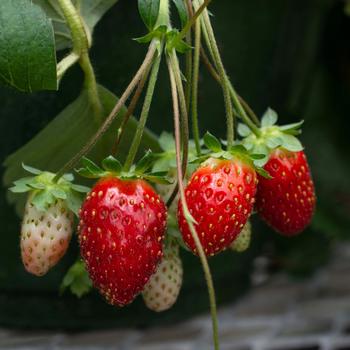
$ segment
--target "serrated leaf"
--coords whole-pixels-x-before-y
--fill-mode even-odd
[[[251,131],[248,126],[244,125],[246,124],[239,123],[238,126],[237,130],[239,135],[242,137],[246,137],[250,135],[251,133]]]
[[[160,0],[138,0],[138,7],[140,15],[143,21],[146,26],[150,31],[153,30],[158,18],[160,5]]]
[[[281,137],[283,142],[281,146],[288,150],[294,152],[298,152],[303,150],[303,147],[300,141],[294,136],[286,134],[283,134]]]
[[[56,44],[56,49],[59,50],[72,47],[71,33],[68,27],[58,4],[57,1],[39,0],[31,0],[40,6],[45,11],[47,16],[51,19],[53,24]],[[103,16],[118,0],[72,0],[73,4],[78,7],[86,25],[92,35],[95,26]]]
[[[0,6],[0,81],[9,86],[23,92],[30,92],[44,90],[57,90],[57,82],[56,61],[55,44],[52,24],[40,7],[27,0],[1,0]]]
[[[204,135],[204,137],[203,138],[205,146],[210,150],[214,152],[218,152],[222,151],[222,147],[220,142],[215,136],[208,132]]]
[[[188,13],[186,8],[185,3],[183,0],[173,0],[173,2],[175,5],[177,9],[181,23],[181,26],[184,27],[189,19],[188,17]]]
[[[21,168],[21,163],[24,162],[54,173],[59,169],[74,155],[81,149],[95,132],[104,120],[96,121],[90,117],[93,113],[88,98],[88,94],[84,90],[78,98],[68,106],[37,135],[25,145],[7,158],[4,163],[5,169],[3,181],[6,188],[11,186],[14,181],[21,177],[26,176],[26,172]],[[109,153],[115,143],[115,130],[119,129],[122,117],[126,111],[124,107],[108,131],[89,154],[88,157],[98,163]],[[138,124],[132,116],[128,123],[123,137],[120,143],[116,156],[119,160],[123,162],[130,148],[130,144]],[[138,157],[148,149],[157,152],[161,151],[156,138],[147,128],[143,135]],[[98,86],[98,90],[105,113],[103,114],[107,116],[117,102],[117,98],[105,88]],[[24,196],[19,196],[8,192],[7,196],[10,203],[16,204],[18,214],[22,213],[25,202]]]
[[[92,283],[90,279],[87,271],[84,264],[80,259],[74,264],[72,265],[66,274],[62,282],[60,289],[61,294],[68,288],[70,289],[71,293],[75,295],[79,298],[88,293],[89,293],[92,288]]]
[[[270,108],[268,108],[266,112],[264,114],[261,121],[261,126],[263,127],[267,127],[275,125],[278,119],[278,116],[276,112]]]
[[[102,165],[105,170],[119,174],[122,170],[122,166],[120,162],[115,158],[113,156],[109,156],[102,161]]]

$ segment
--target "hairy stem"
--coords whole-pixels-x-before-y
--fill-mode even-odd
[[[57,80],[60,81],[63,77],[66,71],[77,62],[79,61],[79,56],[76,52],[72,51],[72,52],[63,58],[57,65]]]
[[[162,55],[158,55],[155,61],[151,72],[147,90],[141,114],[137,129],[126,160],[124,167],[124,171],[129,171],[133,163],[140,145],[145,127],[153,98],[155,87],[157,81],[160,64]]]
[[[180,194],[180,198],[185,218],[188,224],[195,243],[196,247],[203,269],[208,289],[212,321],[214,346],[215,350],[219,350],[218,326],[216,302],[215,291],[211,274],[209,265],[205,254],[197,233],[193,223],[194,221],[188,209],[185,196],[181,163],[181,153],[180,126],[179,107],[178,94],[175,76],[170,63],[168,65],[171,84],[172,97],[173,101],[174,123],[175,135],[176,151],[177,173]]]
[[[213,30],[211,26],[209,15],[206,9],[203,12],[203,16],[201,17],[204,29],[205,35],[208,40],[210,44],[210,51],[212,55],[219,74],[224,97],[226,113],[227,127],[227,147],[229,148],[233,145],[234,137],[234,116],[232,103],[230,94],[229,81],[222,61]],[[195,2],[197,8],[202,0],[195,0]]]
[[[142,64],[124,92],[111,112],[97,131],[91,138],[87,143],[71,160],[67,162],[55,176],[54,181],[57,182],[64,174],[72,169],[80,160],[84,156],[90,152],[90,151],[109,128],[120,111],[133,91],[148,68],[152,65],[153,59],[157,49],[155,42],[151,42],[150,46],[146,56]]]

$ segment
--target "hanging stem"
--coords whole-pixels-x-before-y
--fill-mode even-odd
[[[79,56],[73,51],[62,59],[57,65],[57,80],[60,81],[67,70],[77,62],[79,61]]]
[[[212,53],[216,67],[217,65],[218,74],[219,74],[224,97],[226,113],[227,127],[227,147],[229,148],[233,145],[234,137],[234,116],[232,103],[230,93],[229,82],[220,54],[213,31],[210,22],[208,12],[205,8],[201,17],[204,29],[203,31],[208,40],[210,44],[210,52]],[[199,2],[200,1],[196,0],[197,7],[199,6]]]
[[[249,115],[250,119],[245,121],[251,130],[255,130],[252,132],[256,133],[257,129],[256,127],[259,127],[260,123],[259,119],[258,118],[252,109],[249,105],[241,96],[237,95],[240,102],[248,115]],[[220,84],[220,78],[216,70],[211,63],[205,52],[203,48],[201,48],[201,57],[204,64],[209,72],[216,81]],[[230,82],[230,92],[232,98],[234,92],[232,84]]]
[[[149,68],[145,73],[140,81],[138,85],[135,93],[133,97],[130,102],[129,106],[126,112],[123,117],[118,133],[116,141],[111,152],[112,155],[116,154],[120,143],[124,134],[126,126],[131,116],[134,112],[142,93],[149,74],[150,68],[152,67],[149,67]]]
[[[152,42],[149,47],[147,54],[142,64],[132,80],[126,89],[109,115],[104,122],[83,148],[70,160],[63,166],[55,176],[54,181],[57,182],[65,173],[70,171],[80,160],[84,156],[92,149],[100,138],[101,138],[111,125],[118,114],[137,85],[147,69],[152,65],[154,55],[157,49],[155,42]]]
[[[95,116],[98,122],[102,116],[102,107],[98,92],[96,79],[92,65],[89,56],[89,49],[91,40],[91,36],[84,22],[76,8],[74,6],[71,0],[58,0],[59,5],[65,18],[71,33],[73,44],[73,51],[79,58],[79,62],[85,76],[84,85],[88,92],[90,102]]]
[[[186,81],[186,91],[185,89],[186,103],[187,111],[189,111],[191,106],[191,100],[192,80],[192,75],[193,61],[191,49],[186,52],[186,75],[185,73]],[[190,46],[192,46],[192,38],[191,31],[189,31],[186,36],[186,43]]]
[[[152,69],[144,102],[140,118],[137,129],[126,160],[124,167],[124,171],[129,171],[133,163],[140,145],[150,109],[158,76],[159,69],[162,55],[158,54],[157,58],[156,58]]]
[[[201,156],[200,136],[198,118],[198,92],[199,74],[200,58],[201,36],[201,27],[200,20],[197,20],[194,27],[195,37],[194,56],[192,86],[191,104],[192,106],[192,131],[196,149],[197,156]]]
[[[189,211],[187,206],[184,189],[183,178],[181,163],[181,151],[180,128],[179,103],[175,76],[170,62],[168,60],[168,65],[171,87],[173,103],[174,121],[175,135],[176,151],[177,173],[180,195],[183,210],[185,218],[188,224],[195,243],[196,247],[203,269],[208,289],[212,321],[213,333],[214,349],[219,350],[218,325],[216,302],[215,292],[212,278],[209,265],[205,254],[197,233],[193,223],[194,220]]]

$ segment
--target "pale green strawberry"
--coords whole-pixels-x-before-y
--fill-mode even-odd
[[[231,245],[230,247],[232,250],[240,253],[245,251],[249,248],[251,240],[251,225],[250,221],[248,221],[241,231],[238,236]]]
[[[183,269],[181,260],[179,256],[179,246],[174,242],[164,249],[164,256],[155,273],[151,277],[149,281],[146,285],[142,294],[145,303],[148,308],[156,312],[160,312],[168,310],[175,304],[181,289],[183,276]]]

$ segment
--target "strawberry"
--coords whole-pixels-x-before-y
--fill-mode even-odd
[[[60,260],[67,250],[71,237],[73,229],[73,214],[69,210],[64,201],[56,199],[54,203],[48,205],[47,211],[41,211],[36,208],[32,202],[32,196],[29,196],[26,206],[21,229],[21,241],[20,241],[22,260],[25,267],[28,272],[38,276],[43,276]]]
[[[230,247],[233,251],[240,253],[244,252],[245,251],[249,248],[251,240],[251,224],[249,220],[237,237],[233,242]]]
[[[179,246],[173,242],[164,249],[164,256],[156,271],[152,276],[146,285],[142,294],[145,303],[148,308],[156,312],[161,312],[170,309],[175,303],[178,297],[182,285],[183,273],[182,263],[179,254]]]
[[[267,179],[259,176],[259,181],[256,208],[262,218],[275,230],[286,236],[292,236],[297,234],[304,230],[310,223],[314,213],[316,200],[314,186],[304,151],[292,152],[282,148],[278,148],[272,152],[267,163],[264,167],[267,172],[271,175],[272,179]]]
[[[207,256],[212,256],[229,247],[245,225],[252,211],[256,191],[257,179],[254,168],[249,163],[238,157],[231,159],[218,159],[211,157],[204,162],[193,174],[185,190],[185,196],[189,211],[196,222],[195,227],[204,250]],[[179,227],[185,242],[190,249],[196,254],[197,250],[183,212],[183,207],[181,201],[179,201],[178,208],[178,219]]]
[[[141,292],[156,268],[163,255],[162,247],[166,225],[166,208],[164,203],[149,184],[143,180],[124,180],[116,177],[108,176],[99,180],[88,195],[80,211],[79,238],[82,258],[85,262],[90,277],[94,285],[111,305],[123,306],[129,303]]]

